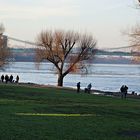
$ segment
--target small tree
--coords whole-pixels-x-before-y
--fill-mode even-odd
[[[83,35],[76,33],[72,31],[63,31],[58,30],[54,31],[42,31],[39,35],[37,41],[38,39],[38,47],[36,50],[36,62],[41,62],[46,59],[54,65],[57,71],[58,75],[58,86],[63,86],[63,80],[65,76],[71,72],[76,72],[81,70],[86,67],[85,63],[86,65],[87,60],[93,59],[93,57],[95,53],[96,40],[90,35],[85,34]]]
[[[3,24],[0,24],[0,67],[2,67],[3,65],[6,64],[6,60],[10,54],[10,52],[9,49],[7,48],[7,46],[5,46],[5,36],[3,36],[3,32],[5,31],[5,29],[4,27]],[[7,41],[7,40],[6,40]],[[7,42],[6,43],[7,43]]]

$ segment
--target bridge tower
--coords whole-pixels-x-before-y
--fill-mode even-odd
[[[2,46],[3,47],[7,47],[7,44],[8,38],[5,34],[4,36],[3,34],[5,30],[4,25],[2,24],[0,24],[0,43]]]
[[[8,43],[7,44],[8,41],[8,37],[6,35],[0,34],[0,42],[3,47],[8,47],[8,44],[7,46]]]
[[[8,37],[5,35],[3,35],[3,47],[8,47],[8,42],[7,44],[8,40]]]

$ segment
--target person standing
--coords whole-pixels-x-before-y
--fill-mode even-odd
[[[120,89],[121,97],[123,100],[124,89],[124,85],[122,85]]]
[[[126,100],[126,96],[128,91],[128,88],[125,84],[124,89],[124,97]]]
[[[9,80],[9,76],[7,75],[5,75],[5,80],[6,84],[7,84]]]
[[[80,91],[80,82],[78,82],[77,85],[77,93],[81,92]]]
[[[127,92],[128,88],[126,85],[122,85],[120,89],[121,93],[121,97],[122,99],[125,98],[126,99]]]
[[[19,76],[17,75],[16,79],[16,83],[20,82],[19,81]]]
[[[2,84],[4,81],[4,75],[2,75],[1,78]]]
[[[10,81],[12,84],[13,80],[13,75],[10,75]]]

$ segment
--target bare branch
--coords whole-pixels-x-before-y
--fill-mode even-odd
[[[39,34],[38,38],[38,42],[39,46],[37,50],[36,51],[36,61],[39,62],[43,61],[45,59],[52,63],[53,63],[57,70],[59,75],[59,78],[57,79],[61,80],[58,82],[58,85],[62,85],[62,83],[59,83],[60,81],[62,82],[63,77],[67,75],[69,73],[75,71],[75,72],[82,68],[84,66],[80,67],[81,64],[83,63],[80,63],[90,59],[91,59],[94,54],[93,51],[96,45],[96,41],[91,35],[87,35],[87,34],[82,35],[76,32],[71,31],[67,31],[58,30],[54,31],[44,31]]]
[[[134,62],[140,62],[140,26],[138,23],[136,26],[132,27],[126,35],[128,35],[130,44],[132,44],[130,45],[134,47],[132,49],[131,52],[133,55],[134,56],[133,59]]]

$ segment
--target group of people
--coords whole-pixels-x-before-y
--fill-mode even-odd
[[[90,85],[89,83],[86,89],[85,87],[85,93],[89,93],[90,94],[92,86],[91,82]],[[82,83],[78,82],[77,85],[77,93],[81,92],[80,91],[81,84],[80,86],[80,84]]]
[[[14,83],[14,82],[17,83],[19,82],[19,76],[17,74],[15,81],[13,75],[8,76],[7,73],[4,77],[4,75],[1,75],[1,82],[4,83],[2,82],[9,83],[7,82]]]
[[[126,99],[127,91],[128,91],[128,87],[126,85],[122,85],[120,89],[121,96],[122,100],[123,98]],[[91,91],[92,85],[91,83],[89,84],[88,85],[84,90],[85,93],[89,93],[90,95]],[[81,85],[80,84],[82,83],[78,82],[77,85],[77,93],[81,92],[80,91]]]

